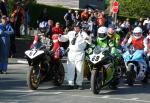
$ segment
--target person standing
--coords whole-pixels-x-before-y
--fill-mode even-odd
[[[52,32],[52,28],[54,27],[53,24],[53,20],[48,20],[48,31],[47,36],[51,38],[51,37],[53,33]]]
[[[9,54],[10,40],[10,35],[13,34],[14,31],[13,30],[10,24],[8,23],[7,22],[7,17],[8,16],[4,15],[2,17],[2,23],[0,23],[0,73],[5,73],[6,74],[7,73],[8,59]]]
[[[2,1],[3,0],[0,0],[0,9],[2,12],[2,14],[7,16],[8,15],[6,5],[6,0]]]
[[[90,38],[87,34],[87,33],[81,30],[81,26],[78,22],[74,27],[74,30],[69,32],[65,35],[59,35],[59,41],[64,42],[68,41],[69,39],[69,49],[67,61],[67,77],[68,83],[71,88],[75,87],[74,86],[80,89],[81,91],[83,88],[82,84],[83,80],[83,71],[85,52],[86,45],[91,43],[91,39]],[[75,83],[74,82],[75,70],[76,68],[77,77]]]
[[[15,6],[14,5],[14,9],[11,15],[11,17],[14,17],[15,19],[15,36],[20,37],[21,37],[20,30],[21,25],[25,22],[25,13],[23,7],[22,7],[20,2],[17,2]]]

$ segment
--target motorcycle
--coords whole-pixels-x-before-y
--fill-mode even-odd
[[[60,59],[55,60],[53,55],[54,53],[53,51],[49,51],[52,46],[53,45],[35,45],[34,47],[29,50],[25,51],[26,58],[30,67],[27,73],[27,83],[28,87],[32,90],[36,90],[42,82],[48,81],[52,81],[53,82],[55,86],[59,86],[63,83],[65,75],[65,71],[62,63],[60,60]]]
[[[91,86],[91,89],[94,94],[98,94],[103,87],[107,86],[111,88],[115,87],[119,84],[120,74],[120,69],[116,66],[114,57],[110,54],[109,48],[101,48],[97,46],[93,47],[95,48],[88,48],[86,51],[86,59],[89,65],[91,73],[91,78],[90,82]]]
[[[123,56],[126,67],[126,71],[127,69],[126,74],[127,83],[129,86],[133,86],[135,81],[135,80],[139,80],[144,81],[142,80],[146,79],[145,72],[146,74],[146,67],[147,69],[146,64],[146,62],[144,58],[144,50],[135,50],[135,49],[132,45],[128,47],[125,53],[123,53]],[[145,69],[142,69],[143,68]]]

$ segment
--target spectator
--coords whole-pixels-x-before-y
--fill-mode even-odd
[[[78,11],[76,9],[75,13],[75,17],[76,21],[74,22],[79,22],[80,20],[80,16]]]
[[[20,34],[20,28],[23,23],[24,23],[25,19],[25,13],[23,7],[22,7],[20,2],[17,2],[15,6],[14,7],[13,14],[12,12],[11,17],[14,17],[15,19],[15,35],[18,37],[22,36]]]
[[[7,18],[4,14],[2,17],[2,23],[0,25],[0,73],[5,73],[6,74],[7,73],[8,59],[9,53],[10,39],[10,35],[13,34],[13,30],[11,26],[9,26],[11,25],[7,23]]]
[[[81,20],[86,21],[88,21],[89,18],[88,9],[85,9],[81,14]]]
[[[112,26],[112,18],[113,20],[112,15],[113,13],[111,11],[107,17],[106,25],[108,28],[111,24]]]
[[[63,34],[63,31],[61,27],[59,22],[56,22],[55,27],[52,28],[53,35],[54,34]]]
[[[28,8],[24,8],[25,12],[25,21],[23,25],[22,31],[22,35],[26,35],[27,33],[28,25],[30,21],[30,17],[28,11],[29,13],[29,9]]]
[[[105,25],[105,21],[106,21],[104,16],[103,13],[99,12],[98,14],[97,21],[99,27],[104,26]]]
[[[87,21],[92,22],[92,32],[94,37],[98,36],[97,35],[97,28],[98,30],[97,25],[97,20],[96,13],[92,12],[90,18],[89,16],[89,20]]]
[[[10,56],[11,58],[15,57],[16,49],[16,45],[15,34],[13,33],[14,34],[10,36]],[[13,17],[11,17],[9,22],[11,26],[13,29],[14,31],[15,29],[15,18]]]
[[[0,8],[2,12],[2,14],[7,16],[8,15],[5,3],[7,0],[1,1],[3,0],[0,0]]]
[[[52,34],[53,22],[53,20],[48,20],[48,31],[47,36],[51,38]]]
[[[69,28],[67,29],[71,29],[71,28],[73,24],[72,14],[72,10],[69,9],[67,13],[64,15],[64,19],[66,23],[66,29]]]

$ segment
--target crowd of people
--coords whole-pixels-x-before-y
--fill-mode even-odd
[[[107,44],[112,48],[111,52],[113,56],[121,57],[119,53],[118,54],[118,49],[124,48],[131,44],[133,45],[135,49],[140,50],[144,50],[144,55],[149,54],[150,42],[149,43],[150,35],[149,37],[150,31],[150,21],[148,17],[145,21],[142,19],[138,20],[133,24],[131,24],[129,19],[122,21],[118,20],[117,23],[114,23],[113,12],[106,16],[104,12],[96,9],[95,10],[91,9],[85,9],[80,13],[76,10],[74,11],[70,9],[64,14],[65,28],[61,27],[61,23],[57,21],[54,26],[54,21],[49,19],[46,7],[37,21],[38,28],[43,35],[42,37],[37,35],[36,34],[33,44],[35,45],[38,41],[42,41],[45,39],[43,36],[48,38],[53,40],[53,48],[54,52],[57,52],[57,48],[64,47],[65,49],[69,46],[69,51],[67,57],[68,57],[67,62],[67,76],[68,84],[72,87],[74,87],[74,79],[75,71],[77,72],[76,87],[82,89],[83,89],[82,83],[83,81],[83,73],[85,54],[86,44],[96,43],[96,45],[103,46],[107,46]],[[23,8],[19,2],[14,7],[13,11],[9,19],[8,18],[7,10],[1,9],[2,15],[0,16],[2,21],[0,25],[0,67],[1,73],[6,73],[7,69],[9,52],[9,45],[12,44],[12,57],[15,52],[15,36],[20,37],[20,28],[23,23],[24,27],[23,32],[25,35],[27,31],[27,26],[29,21],[28,8]],[[146,62],[142,67],[141,72],[145,72],[147,68]],[[11,38],[11,42],[9,42],[9,38]],[[62,43],[68,41],[68,43]]]

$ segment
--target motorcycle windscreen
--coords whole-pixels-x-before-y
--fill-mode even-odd
[[[28,50],[24,52],[26,53],[25,54],[31,59],[35,58],[40,55],[44,53],[44,51],[40,50]]]

